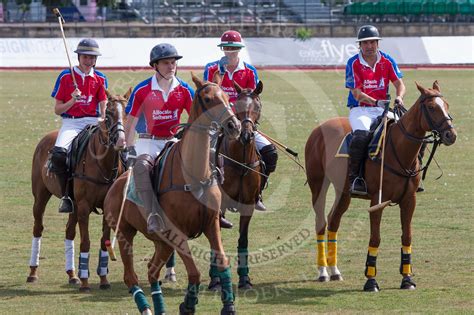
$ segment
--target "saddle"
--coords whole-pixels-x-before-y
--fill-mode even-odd
[[[88,145],[90,139],[92,135],[99,127],[98,125],[87,125],[73,140],[68,155],[68,166],[69,174],[72,174],[83,155]]]
[[[381,150],[382,143],[383,139],[383,132],[384,126],[383,121],[380,117],[372,123],[370,130],[370,141],[368,146],[367,155],[371,160],[376,160]],[[337,151],[336,152],[335,157],[348,158],[349,156],[349,146],[352,139],[352,132],[348,132],[342,140]],[[396,121],[390,118],[387,123],[387,127]]]

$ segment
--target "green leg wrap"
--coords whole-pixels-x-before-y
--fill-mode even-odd
[[[184,300],[184,304],[187,310],[195,311],[195,307],[198,303],[199,285],[200,284],[193,284],[189,283],[188,286]]]
[[[238,264],[237,271],[239,276],[248,276],[249,272],[248,263],[248,249],[246,248],[238,248],[240,247],[237,248],[238,252]]]
[[[227,304],[231,304],[234,302],[235,298],[233,291],[232,284],[231,276],[231,272],[229,267],[227,267],[224,271],[220,272],[219,271],[219,276],[221,283],[222,290],[221,293],[221,299],[224,305]]]
[[[138,308],[141,314],[146,308],[150,309],[150,307],[145,296],[143,291],[139,286],[135,285],[129,291],[132,295]]]
[[[175,256],[176,252],[174,250],[171,255],[166,264],[166,268],[168,268],[175,267],[176,265],[176,260]]]
[[[219,277],[219,274],[216,261],[216,255],[214,251],[215,250],[211,250],[211,257],[209,275],[212,278]]]
[[[161,288],[160,286],[161,284],[160,282],[156,282],[151,284],[151,293],[154,306],[154,313],[158,315],[161,314],[165,314],[166,312],[166,308]]]

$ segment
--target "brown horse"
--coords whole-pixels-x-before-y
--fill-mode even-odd
[[[411,222],[416,204],[416,192],[420,179],[420,164],[417,158],[422,143],[426,142],[425,133],[432,131],[446,147],[454,143],[457,135],[448,112],[448,104],[440,93],[439,82],[435,81],[432,89],[426,89],[417,84],[417,87],[421,94],[413,106],[395,123],[389,125],[386,135],[385,159],[382,185],[383,189],[382,201],[390,200],[399,204],[402,229],[402,248],[400,272],[403,277],[401,289],[415,289],[415,284],[412,279],[411,262]],[[316,224],[319,277],[319,281],[329,281],[327,266],[331,273],[331,280],[342,280],[341,274],[337,267],[337,233],[342,215],[348,209],[351,198],[347,176],[348,162],[346,158],[335,158],[336,152],[344,136],[351,131],[348,119],[339,117],[328,120],[313,130],[306,144],[305,153],[307,178],[312,194],[313,207],[316,214]],[[368,279],[364,287],[364,291],[378,291],[379,287],[375,279],[377,253],[380,242],[380,227],[382,210],[370,212],[370,237],[365,274]],[[368,189],[368,195],[365,199],[371,200],[371,207],[378,204],[379,177],[381,169],[380,158],[375,161],[368,159],[365,164],[365,177]],[[330,182],[335,187],[336,198],[328,217],[327,225],[324,213],[326,195]],[[328,257],[325,253],[325,233],[327,227]]]
[[[103,201],[110,186],[115,179],[123,170],[120,161],[120,152],[123,148],[115,145],[120,138],[124,139],[123,118],[123,111],[131,90],[124,97],[108,95],[108,100],[105,120],[99,123],[97,128],[92,135],[81,159],[75,168],[73,178],[74,204],[75,212],[69,215],[66,227],[65,240],[66,272],[69,277],[69,284],[79,284],[74,267],[74,240],[76,233],[76,226],[78,222],[81,238],[79,264],[80,291],[90,291],[88,280],[89,276],[88,259],[89,255],[90,243],[88,226],[90,213],[97,208],[103,208]],[[61,197],[61,190],[55,174],[51,173],[48,168],[48,153],[55,143],[58,131],[52,131],[39,142],[34,153],[32,167],[32,191],[34,198],[33,214],[34,220],[32,248],[30,264],[30,273],[26,282],[36,282],[38,278],[38,269],[45,208],[52,195]],[[105,240],[110,239],[109,235],[103,235],[101,242],[101,249],[98,270],[100,278],[100,289],[106,289],[110,287],[107,277],[107,265],[108,257],[105,245]],[[103,219],[103,230],[110,234],[110,230]]]
[[[158,189],[159,201],[164,211],[167,228],[164,232],[153,234],[148,233],[146,219],[143,208],[128,200],[124,203],[120,221],[118,222],[127,172],[114,183],[106,196],[104,209],[106,218],[110,226],[119,232],[117,236],[124,269],[124,281],[132,294],[139,310],[144,314],[150,314],[150,307],[143,292],[138,285],[138,280],[133,263],[133,240],[138,230],[154,243],[155,252],[148,265],[148,278],[151,288],[153,301],[156,315],[166,312],[158,279],[163,266],[167,261],[174,248],[178,251],[185,265],[189,283],[184,301],[180,306],[180,314],[193,314],[197,303],[200,281],[200,274],[193,259],[187,242],[189,238],[196,237],[203,233],[207,238],[213,251],[218,258],[219,275],[223,284],[222,301],[224,305],[220,314],[235,314],[234,299],[228,260],[224,253],[219,226],[219,211],[221,203],[221,193],[216,183],[214,172],[210,164],[210,142],[209,131],[211,127],[224,132],[231,138],[236,138],[240,132],[240,124],[230,108],[228,98],[217,83],[204,82],[192,74],[192,78],[197,88],[194,98],[188,125],[183,135],[182,140],[172,146],[162,167],[163,175]]]
[[[256,149],[255,136],[256,124],[260,117],[262,106],[259,96],[263,89],[263,85],[260,80],[255,90],[243,89],[236,84],[235,87],[239,94],[234,105],[234,110],[242,126],[240,137],[236,140],[231,140],[225,137],[220,151],[224,157],[224,182],[221,187],[222,195],[222,209],[235,209],[240,213],[238,250],[238,265],[237,269],[239,277],[238,289],[251,289],[252,287],[249,276],[248,259],[248,232],[249,226],[254,210],[256,201],[260,191],[262,167],[261,161]],[[217,268],[211,266],[210,272],[211,280],[208,288],[211,290],[220,290],[220,280],[217,272]]]

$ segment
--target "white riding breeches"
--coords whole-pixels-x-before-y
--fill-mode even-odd
[[[353,107],[350,111],[349,116],[349,120],[351,127],[353,131],[357,130],[361,130],[368,131],[370,130],[371,123],[384,113],[384,109],[380,107]],[[389,111],[386,116],[391,119],[395,118],[393,112]]]
[[[259,152],[264,147],[271,144],[271,142],[257,131],[255,133],[255,138],[256,146]]]
[[[170,141],[175,142],[179,141],[177,140],[179,139],[173,138],[169,140],[165,140],[149,139],[140,138],[136,140],[135,144],[135,148],[137,155],[137,157],[143,154],[147,154],[150,155],[153,159],[157,159],[156,158],[163,149],[166,143]]]
[[[64,148],[69,150],[72,142],[75,137],[88,125],[93,124],[97,124],[98,120],[98,117],[86,117],[80,118],[75,119],[69,118],[62,118],[62,125],[59,131],[56,141],[55,146]]]

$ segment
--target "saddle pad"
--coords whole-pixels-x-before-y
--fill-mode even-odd
[[[128,188],[126,194],[127,201],[128,200],[134,203],[138,206],[143,207],[143,201],[141,200],[136,192],[135,186],[135,182],[132,174],[130,177],[130,180]]]
[[[374,160],[380,152],[383,138],[382,136],[383,132],[383,124],[380,124],[371,135],[371,139],[368,146],[368,157]],[[352,133],[348,133],[342,140],[337,151],[336,152],[335,157],[339,157],[348,158],[349,156],[349,146],[352,139]]]

